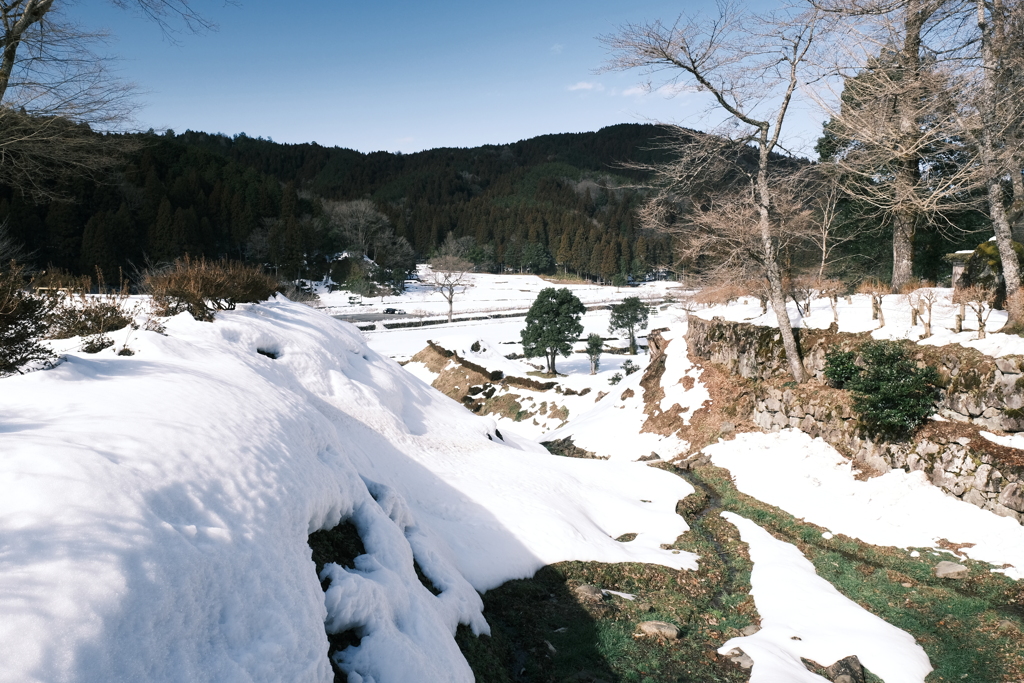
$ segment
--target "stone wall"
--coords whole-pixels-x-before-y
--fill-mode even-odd
[[[982,429],[1024,432],[1024,359],[1018,357],[992,358],[962,346],[928,347],[905,342],[917,361],[937,368],[943,386],[936,410],[950,422],[931,422],[920,430],[911,443],[875,443],[863,433],[850,407],[849,393],[824,385],[825,354],[834,347],[853,351],[870,338],[869,334],[851,334],[820,330],[796,330],[806,370],[814,379],[800,386],[788,382],[788,368],[778,329],[716,319],[709,321],[691,316],[687,337],[690,354],[726,367],[730,372],[759,382],[752,420],[768,432],[791,427],[827,441],[865,470],[881,473],[893,468],[924,472],[932,483],[950,495],[1024,523],[1024,453],[997,445],[980,435]]]
[[[953,421],[971,423],[990,429],[1012,432],[1024,431],[1024,356],[1010,356],[993,358],[959,345],[925,346],[904,342],[912,356],[920,363],[931,365],[938,371],[942,387],[936,408],[939,414]],[[687,337],[690,352],[696,356],[725,366],[731,372],[750,379],[769,380],[788,376],[788,367],[778,329],[716,319],[709,321],[690,316]],[[824,382],[825,354],[834,347],[852,351],[871,338],[867,333],[855,334],[806,329],[795,331],[803,356],[803,363],[808,374]]]
[[[787,427],[796,428],[831,444],[856,463],[861,469],[881,473],[893,468],[924,472],[933,484],[952,496],[1024,523],[1024,459],[1019,452],[993,443],[979,434],[982,428],[964,423],[931,423],[920,430],[912,443],[876,443],[861,433],[845,392],[809,384],[800,387],[762,386],[755,404],[753,422],[767,431],[777,431]]]

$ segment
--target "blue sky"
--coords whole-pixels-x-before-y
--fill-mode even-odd
[[[442,146],[463,147],[510,142],[547,133],[587,131],[622,122],[665,121],[705,129],[703,96],[688,92],[671,97],[637,87],[645,80],[639,72],[594,74],[608,56],[597,39],[625,22],[675,18],[684,6],[677,2],[552,1],[488,2],[313,1],[290,3],[244,0],[230,5],[193,3],[218,25],[217,31],[167,40],[156,25],[138,16],[95,1],[73,7],[86,26],[108,28],[115,37],[109,49],[122,57],[121,74],[143,89],[137,127],[188,129],[268,137],[280,142],[316,142],[369,152],[379,150],[410,152]],[[701,7],[692,1],[685,6],[690,12]],[[816,122],[805,126],[817,134]]]

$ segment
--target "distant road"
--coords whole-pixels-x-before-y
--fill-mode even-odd
[[[349,314],[338,314],[331,316],[337,319],[353,323],[364,323],[386,321],[394,321],[408,319],[416,317],[406,314],[359,313],[353,313]]]

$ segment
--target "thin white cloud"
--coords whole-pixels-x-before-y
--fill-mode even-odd
[[[677,83],[670,83],[662,86],[655,91],[666,98],[670,98],[693,89],[689,86]]]
[[[641,97],[650,93],[650,89],[641,85],[637,85],[623,90],[621,94],[625,97]]]
[[[604,90],[604,86],[599,83],[581,81],[568,87],[568,91],[593,91],[600,92]]]
[[[667,99],[674,97],[684,92],[693,90],[688,86],[676,83],[669,83],[653,89],[649,84],[641,84],[623,90],[621,94],[624,97],[642,97],[653,94],[657,94]]]
[[[550,52],[554,54],[562,54],[564,47],[561,43],[556,43],[550,48]]]

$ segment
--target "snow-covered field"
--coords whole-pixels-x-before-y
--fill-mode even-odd
[[[479,592],[561,560],[637,561],[692,571],[699,557],[661,548],[688,528],[674,506],[693,489],[679,477],[634,461],[653,450],[667,460],[688,447],[679,437],[638,432],[644,423],[641,371],[609,385],[627,358],[645,368],[648,356],[605,355],[596,376],[583,353],[557,359],[568,418],[530,423],[476,416],[425,384],[433,378],[425,367],[398,366],[434,340],[487,367],[518,375],[531,369],[527,361],[504,358],[519,352],[520,318],[363,333],[308,307],[280,300],[217,315],[215,323],[197,323],[184,314],[167,321],[166,335],[141,331],[131,338],[132,357],[69,351],[58,368],[0,380],[0,681],[242,681],[331,680],[325,631],[359,630],[362,642],[339,655],[350,681],[470,681],[473,676],[452,637],[458,623],[488,632]],[[860,482],[832,447],[799,433],[745,434],[705,449],[715,464],[730,469],[740,490],[823,527],[873,544],[932,549],[939,539],[976,545],[963,551],[1018,578],[1024,573],[1024,529],[1014,522],[944,496],[918,476],[897,472]],[[861,660],[887,683],[923,681],[931,665],[911,636],[860,609],[819,578],[799,552],[745,519],[732,515],[754,559],[752,583],[763,631],[723,644],[723,652],[738,645],[755,659],[751,681],[791,681],[802,655],[824,664],[856,643]],[[681,409],[684,421],[709,398],[686,354],[683,308],[669,307],[650,319],[670,342],[659,410]],[[547,283],[531,276],[476,276],[463,311],[525,308]],[[306,536],[346,519],[355,524],[367,551],[352,570],[330,564],[317,578]],[[994,334],[978,343],[950,332],[952,305],[936,308],[934,343],[965,343],[988,353],[1021,352],[1020,338]],[[903,302],[887,296],[882,336],[915,338]],[[579,287],[577,294],[591,303],[640,294],[661,297],[671,283],[654,283],[647,290]],[[554,457],[537,443],[566,436],[609,460]],[[841,329],[873,329],[865,296],[840,309]],[[695,312],[770,323],[754,301]],[[436,293],[414,290],[385,306],[445,306]],[[825,328],[832,320],[828,301],[817,301],[811,316],[793,322]],[[585,329],[608,336],[608,311],[586,314]],[[413,560],[442,592],[435,597],[416,579]],[[523,401],[552,400],[549,393],[523,391]],[[627,544],[613,540],[629,532],[638,536]],[[318,579],[332,579],[326,595]]]
[[[567,284],[554,280],[550,281],[534,275],[470,273],[465,278],[466,286],[458,288],[453,304],[454,315],[468,315],[476,313],[503,313],[527,310],[541,290],[547,287],[568,288],[586,305],[616,303],[627,297],[638,296],[644,299],[663,299],[667,291],[679,291],[678,283],[671,281],[658,281],[643,283],[635,287],[618,288],[593,284]],[[449,304],[438,291],[429,286],[431,271],[428,265],[420,264],[417,274],[418,279],[407,282],[406,291],[401,294],[382,297],[361,297],[344,290],[327,291],[320,285],[315,290],[319,297],[318,307],[330,314],[378,313],[387,308],[399,308],[409,315],[428,317],[447,316]]]

